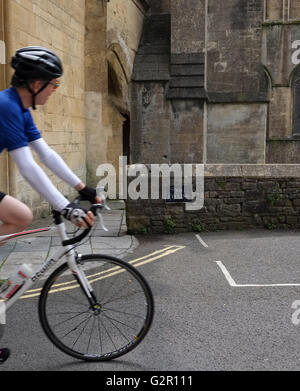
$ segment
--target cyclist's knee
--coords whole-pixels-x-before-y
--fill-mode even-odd
[[[21,227],[22,225],[22,229],[26,228],[28,226],[32,223],[33,217],[32,211],[25,205],[22,211],[22,214],[20,214],[20,217],[18,222]]]
[[[13,225],[17,229],[21,230],[30,225],[33,219],[33,215],[31,210],[24,204],[18,200],[12,197],[7,195],[0,203],[0,219],[4,224]]]

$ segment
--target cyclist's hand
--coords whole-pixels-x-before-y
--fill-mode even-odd
[[[91,227],[94,223],[94,216],[92,212],[90,211],[87,212],[84,208],[80,207],[73,203],[71,203],[65,207],[61,212],[62,215],[68,220],[74,223],[77,227],[87,228]]]
[[[81,196],[82,200],[85,201],[85,200],[90,202],[93,203],[102,203],[101,197],[97,196],[96,189],[86,186],[83,189],[78,191]]]

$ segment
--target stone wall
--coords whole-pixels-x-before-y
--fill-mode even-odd
[[[0,0],[0,41],[5,37],[7,65],[0,65],[0,89],[8,87],[12,72],[8,63],[17,48],[29,45],[42,45],[54,50],[62,59],[65,71],[62,81],[62,85],[53,95],[46,106],[40,107],[33,113],[35,121],[46,141],[60,154],[75,173],[90,185],[96,185],[100,178],[96,174],[97,167],[103,163],[113,163],[117,169],[119,158],[123,153],[124,121],[129,135],[130,121],[130,104],[129,87],[134,59],[141,33],[144,16],[149,7],[148,0],[71,0]],[[37,215],[49,210],[49,205],[39,197],[19,174],[11,160],[7,159],[7,155],[4,151],[0,157],[0,190],[8,192],[29,205]],[[43,167],[60,191],[71,197],[75,194],[69,186],[62,182]]]
[[[300,34],[299,21],[300,17],[299,8],[299,1],[295,0],[277,0],[275,1],[265,1],[265,18],[262,24],[262,62],[269,75],[269,81],[271,86],[270,95],[270,101],[268,111],[268,129],[266,143],[266,163],[299,163],[299,157],[300,145],[297,133],[297,128],[295,119],[298,115],[296,95],[296,83],[299,78],[299,67],[294,44],[300,40]]]
[[[238,103],[222,103],[218,104],[207,104],[207,164],[220,162],[227,164],[240,163],[240,162],[253,164],[257,163],[264,164],[266,152],[265,148],[266,132],[267,104],[259,103]]]
[[[193,158],[200,162],[212,164],[225,164],[298,163],[300,146],[299,139],[300,119],[297,108],[300,98],[300,54],[298,45],[300,41],[299,14],[299,3],[295,0],[229,0],[225,2],[217,0],[175,0],[168,3],[153,0],[150,4],[151,11],[145,20],[142,37],[134,64],[132,112],[134,117],[132,136],[132,162],[149,162],[149,158],[159,158],[158,162],[174,163],[173,156],[181,164]],[[177,124],[184,123],[191,112],[193,127],[188,123],[185,129]],[[196,140],[193,144],[188,144],[191,136]],[[277,145],[285,151],[279,154]],[[147,108],[144,100],[150,100]],[[152,88],[153,84],[161,86]]]
[[[207,16],[207,39],[206,43],[207,51],[206,78],[208,103],[207,116],[207,163],[265,163],[265,145],[267,126],[267,105],[264,103],[268,101],[268,81],[261,61],[262,39],[263,4],[262,0],[246,1],[231,0],[224,2],[213,0],[208,3]]]
[[[157,233],[167,233],[193,231],[263,228],[270,229],[292,229],[300,227],[300,165],[205,165],[204,198],[204,205],[202,209],[195,211],[186,210],[185,203],[169,202],[162,200],[127,200],[127,208],[128,212],[127,221],[128,229],[133,232],[144,233],[148,232]]]
[[[261,26],[263,19],[263,1],[259,0],[230,0],[223,2],[216,0],[208,1],[207,18],[207,91],[210,102],[253,102],[266,101],[267,98],[264,71],[261,62],[262,38],[262,31]]]
[[[130,96],[129,89],[134,59],[140,39],[144,17],[148,6],[146,0],[131,0],[125,2],[121,0],[101,0],[87,0],[86,5],[86,35],[85,39],[86,91],[86,114],[87,148],[89,152],[87,158],[88,182],[92,185],[96,185],[100,179],[96,174],[98,165],[105,163],[111,163],[116,169],[118,178],[119,157],[123,155],[123,127],[125,122],[130,120]]]
[[[171,3],[172,25],[171,26],[172,30],[171,37],[171,50],[172,54],[201,53],[205,47],[205,22],[205,0],[172,0]]]
[[[171,2],[171,11],[175,13],[174,17],[175,25],[172,25],[170,15],[161,11],[156,14],[152,13],[145,18],[143,32],[134,65],[131,90],[131,163],[168,163],[179,162],[184,163],[203,162],[204,107],[203,103],[204,79],[204,58],[201,52],[203,45],[203,37],[197,40],[199,23],[203,19],[204,9],[197,7],[194,11],[194,21],[186,31],[185,40],[191,42],[190,46],[180,44],[176,35],[178,30],[176,26],[182,5],[180,2]]]
[[[85,179],[86,170],[85,165],[86,156],[85,141],[84,85],[84,60],[85,4],[84,0],[74,0],[71,8],[68,0],[37,1],[33,0],[11,0],[4,3],[5,40],[7,52],[7,63],[18,47],[33,45],[41,45],[54,50],[62,59],[64,66],[64,74],[62,78],[62,85],[53,95],[46,106],[39,107],[33,114],[36,123],[46,141],[56,150],[79,177]],[[32,208],[38,214],[50,206],[39,197],[23,179],[12,162],[10,161],[9,182],[9,191],[11,195],[15,196]],[[60,191],[64,194],[71,195],[71,190],[69,186],[53,175],[43,167]],[[7,64],[6,69],[7,74],[6,85],[7,87],[12,74],[12,70]]]
[[[145,20],[143,33],[134,66],[132,89],[132,162],[201,163],[266,163],[266,146],[269,91],[269,80],[261,62],[262,40],[263,33],[261,27],[264,15],[263,0],[243,1],[231,0],[225,3],[215,0],[179,1],[175,0],[170,3],[169,14],[159,9],[154,14],[155,6]]]
[[[128,156],[129,152],[128,148],[129,144],[131,115],[130,116],[131,107],[130,86],[133,69],[133,65],[140,40],[145,15],[149,7],[146,0],[133,0],[125,2],[121,0],[110,0],[107,9],[107,48],[108,74],[108,89],[109,106],[112,129],[108,135],[106,153],[106,162],[111,163],[117,168],[117,178],[119,178],[118,168],[120,156]]]
[[[86,124],[86,143],[88,151],[87,158],[87,182],[91,185],[96,185],[96,169],[101,162],[106,159],[106,155],[107,133],[111,132],[111,126],[109,116],[105,115],[105,108],[107,105],[108,86],[107,79],[108,79],[106,57],[106,40],[107,22],[106,1],[90,0],[85,1],[86,6],[85,19],[85,28],[86,32],[85,37],[84,57],[85,61],[85,98]]]

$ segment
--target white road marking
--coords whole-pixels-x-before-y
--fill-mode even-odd
[[[218,265],[225,276],[230,286],[235,287],[267,287],[294,286],[300,286],[300,283],[288,283],[268,284],[237,284],[231,276],[229,272],[226,268],[221,261],[216,261],[217,265]]]
[[[128,262],[136,267],[141,266],[167,256],[185,248],[185,246],[174,245],[170,245],[151,253],[139,258],[130,261]],[[90,283],[106,278],[110,277],[126,270],[121,269],[117,266],[92,275],[86,275]],[[54,284],[49,292],[51,293],[63,291],[72,289],[80,287],[79,286],[74,279],[70,281],[57,284]],[[36,297],[40,295],[42,288],[27,290],[24,295],[19,298],[24,299]],[[89,279],[93,277],[94,278],[93,280]],[[94,277],[98,276],[96,279]]]
[[[196,237],[203,246],[207,248],[208,246],[200,236],[199,234],[194,235],[196,236]]]
[[[220,268],[225,276],[227,280],[230,285],[236,287],[237,285],[226,268],[221,261],[216,261],[217,264]]]

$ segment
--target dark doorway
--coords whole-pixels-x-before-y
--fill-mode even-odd
[[[125,119],[124,123],[123,124],[123,156],[126,156],[127,158],[127,164],[130,164],[130,119],[128,115],[124,114],[122,114]]]
[[[297,79],[294,84],[294,107],[293,112],[294,110],[293,117],[293,135],[300,136],[300,79]]]

